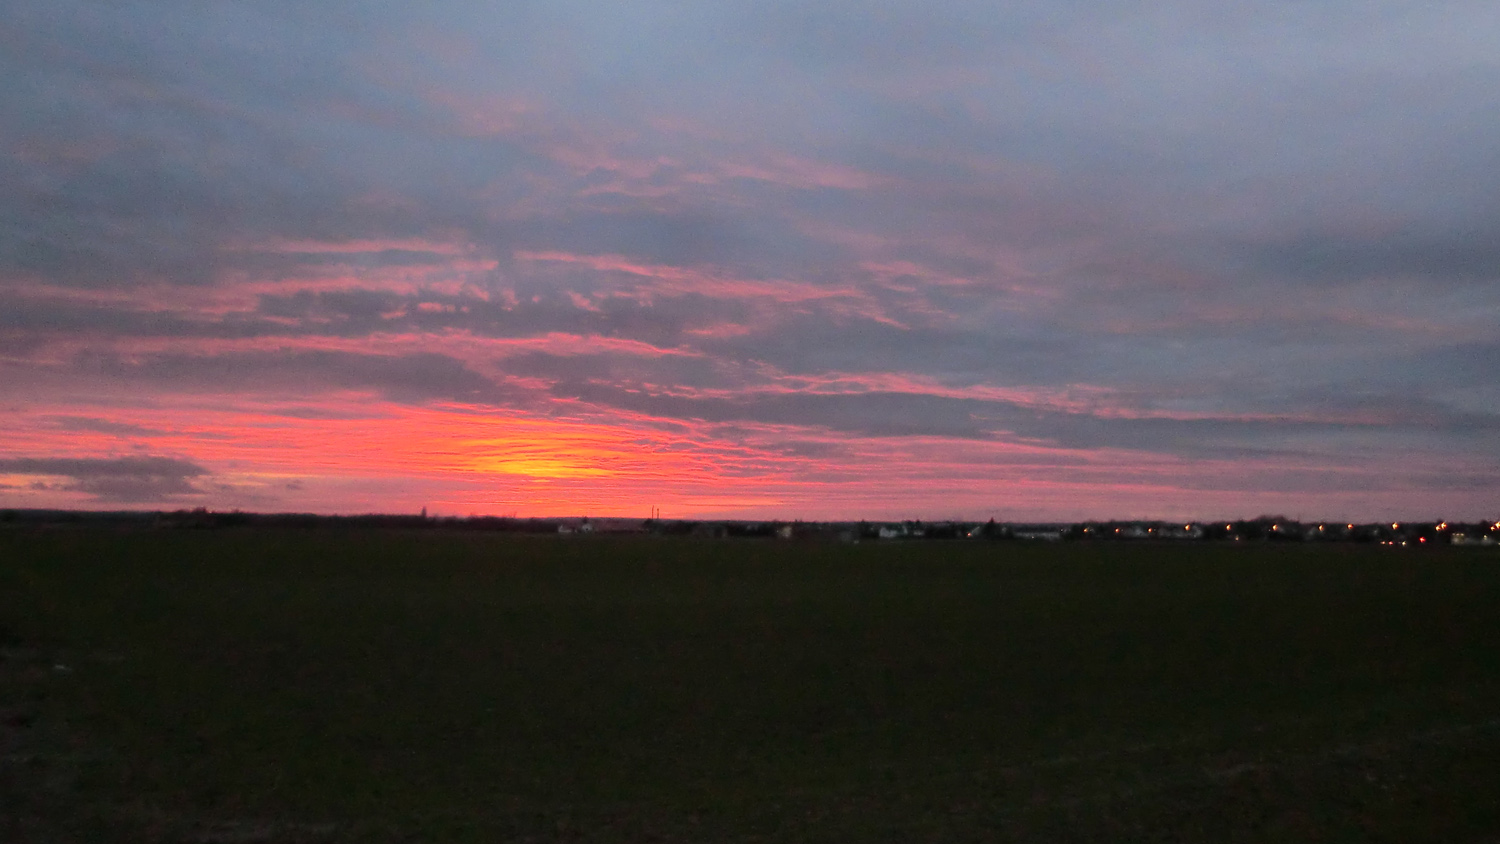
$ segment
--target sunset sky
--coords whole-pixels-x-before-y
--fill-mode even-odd
[[[0,507],[492,514],[770,518],[1201,518],[1283,513],[1311,518],[1493,518],[1500,510],[1500,2],[936,1],[261,2],[7,0],[0,13]]]

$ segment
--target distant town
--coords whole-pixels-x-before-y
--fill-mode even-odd
[[[18,509],[0,510],[0,529],[80,526],[151,529],[303,528],[372,528],[469,531],[583,537],[593,535],[685,536],[712,539],[771,539],[834,542],[974,541],[1045,542],[1295,542],[1360,543],[1402,547],[1450,545],[1500,547],[1500,520],[1484,522],[1421,521],[1364,523],[1297,520],[1279,516],[1213,521],[1112,520],[1059,523],[1032,523],[989,521],[818,521],[645,519],[570,517],[430,516],[423,514],[326,515],[285,513],[269,514],[199,509],[170,511],[83,511]]]

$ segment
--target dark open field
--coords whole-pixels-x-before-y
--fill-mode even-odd
[[[368,841],[1500,841],[1500,557],[1491,550],[1310,546],[1033,546],[975,543],[823,545],[647,539],[568,539],[376,532],[78,532],[0,532],[0,841]]]

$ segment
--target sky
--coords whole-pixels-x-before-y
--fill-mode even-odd
[[[0,446],[0,507],[571,515],[714,518],[1075,520],[1085,518],[1493,518],[1500,510],[1500,3],[1475,2],[986,0],[359,2],[11,0],[0,6]]]

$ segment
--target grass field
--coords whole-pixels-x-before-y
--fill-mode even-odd
[[[0,532],[0,841],[316,842],[331,841],[1500,841],[1500,556],[1485,548],[1409,552],[1377,547],[944,543],[834,545],[384,532]]]

